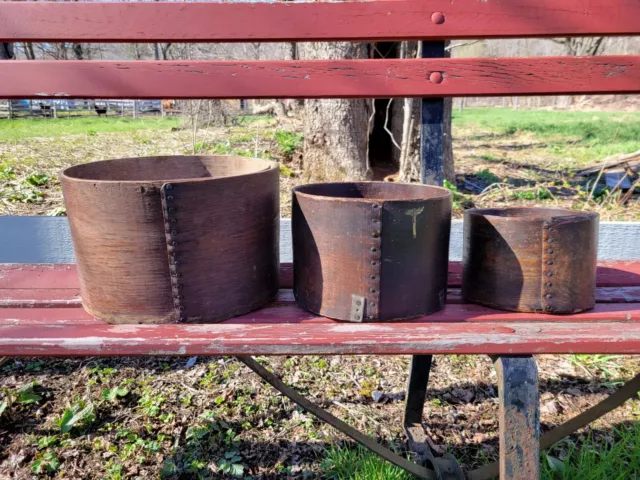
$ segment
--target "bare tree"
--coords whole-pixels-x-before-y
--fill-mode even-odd
[[[171,43],[161,43],[160,46],[161,51],[163,60],[168,60],[169,58],[169,53],[173,44]]]
[[[73,43],[72,45],[72,49],[76,60],[85,60],[85,55],[89,52],[85,50],[82,43]]]
[[[553,39],[554,42],[564,46],[568,55],[577,56],[594,56],[599,53],[603,45],[604,37],[566,37],[568,38]]]
[[[31,60],[35,60],[36,58],[35,52],[34,50],[33,43],[29,42],[26,42],[19,44],[20,49],[23,53],[26,59]]]
[[[597,55],[603,46],[604,37],[565,37],[567,38],[551,39],[556,43],[564,46],[567,55],[576,56],[593,56]],[[575,103],[576,97],[569,95],[562,95],[564,96],[559,96],[557,100],[560,107],[567,108]],[[586,96],[582,96],[583,100]]]

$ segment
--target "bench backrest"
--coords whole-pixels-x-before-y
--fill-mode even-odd
[[[0,2],[0,42],[32,41],[37,42],[239,42],[421,40],[441,41],[445,39],[609,35],[632,35],[640,33],[640,2],[630,0],[416,0],[316,3],[188,3]],[[291,98],[522,95],[582,93],[628,93],[640,91],[640,55],[577,58],[573,57],[298,61],[220,61],[202,62],[178,61],[130,61],[112,62],[90,61],[0,61],[0,98],[36,98],[53,97],[86,98]]]
[[[61,97],[110,99],[121,98],[326,98],[423,97],[422,157],[424,170],[436,171],[428,179],[436,183],[442,182],[442,104],[431,100],[449,96],[495,96],[620,93],[640,93],[640,55],[623,56],[447,59],[443,58],[404,59],[287,61],[0,61],[0,98],[25,99]],[[381,0],[365,2],[313,3],[265,2],[194,3],[4,2],[0,2],[0,42],[252,42],[424,40],[423,57],[443,57],[445,39],[482,38],[632,35],[640,33],[640,1],[634,0]]]

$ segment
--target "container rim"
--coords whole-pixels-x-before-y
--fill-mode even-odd
[[[295,186],[292,190],[295,195],[300,195],[308,198],[312,198],[354,203],[362,202],[367,203],[376,202],[380,203],[389,202],[422,202],[432,200],[443,200],[452,198],[452,192],[443,187],[421,184],[400,183],[379,181],[355,181],[351,182],[321,182]],[[314,193],[308,190],[322,189],[320,188],[335,185],[372,186],[383,185],[387,188],[401,189],[406,190],[418,190],[429,191],[437,194],[428,197],[416,198],[386,197],[382,196],[362,197],[350,197],[334,195],[326,195]]]
[[[59,173],[61,180],[66,180],[74,182],[100,183],[104,184],[108,183],[129,184],[133,185],[138,184],[158,184],[187,182],[210,181],[226,178],[240,178],[257,174],[279,168],[277,162],[270,160],[258,158],[233,155],[154,155],[152,156],[126,157],[121,158],[101,160],[77,164],[63,169]],[[133,161],[141,159],[170,159],[170,158],[183,160],[190,159],[199,159],[206,158],[224,161],[235,160],[240,160],[247,163],[256,163],[256,170],[235,174],[205,177],[181,178],[145,179],[115,179],[85,178],[78,176],[83,170],[97,166],[109,164],[111,162],[118,162]]]
[[[513,206],[515,207],[495,208],[486,208],[482,209],[476,208],[465,210],[464,215],[471,217],[487,217],[504,219],[506,221],[547,221],[556,218],[561,218],[577,220],[590,220],[599,218],[599,214],[595,212],[582,212],[569,209],[559,208],[533,207],[523,207]]]

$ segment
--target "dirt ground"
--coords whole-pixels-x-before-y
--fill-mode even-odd
[[[9,201],[7,192],[0,191],[0,215],[54,215],[63,205],[62,193],[57,177],[60,170],[74,164],[104,159],[138,156],[192,154],[197,145],[196,152],[206,154],[236,154],[269,158],[281,162],[281,210],[283,218],[290,216],[291,190],[295,185],[306,183],[302,169],[301,141],[292,152],[284,153],[276,132],[296,132],[296,124],[278,125],[272,120],[253,125],[225,128],[200,129],[195,139],[189,129],[145,130],[126,132],[71,135],[47,138],[39,137],[10,142],[0,142],[0,165],[11,165],[17,180],[34,175],[46,175],[50,180],[43,185],[27,187],[37,193],[38,198],[31,199],[27,193],[21,201]],[[533,206],[538,205],[582,209],[598,210],[602,220],[640,220],[640,202],[636,197],[621,208],[614,202],[595,203],[586,199],[583,186],[588,180],[571,174],[571,161],[551,154],[548,143],[527,132],[500,135],[485,126],[454,125],[454,150],[457,194],[454,203],[454,217],[461,218],[464,208],[477,207],[483,208],[519,205]],[[386,169],[373,171],[375,178],[383,178],[390,172]],[[0,185],[3,179],[0,167]]]
[[[197,358],[115,359],[93,358],[49,360],[11,359],[0,369],[0,389],[15,389],[31,381],[39,382],[35,390],[42,398],[38,403],[15,407],[0,423],[0,478],[31,478],[34,461],[52,451],[61,464],[53,475],[62,478],[233,478],[220,472],[220,462],[228,452],[235,456],[244,478],[267,479],[322,478],[321,462],[325,448],[346,440],[342,435],[311,417],[265,384],[233,358]],[[400,427],[409,357],[323,357],[311,356],[261,359],[273,370],[319,405],[400,452],[407,447]],[[451,452],[469,469],[497,458],[498,404],[495,373],[487,356],[436,356],[423,420],[437,453]],[[583,356],[540,356],[539,360],[542,432],[592,406],[638,370],[640,359],[625,357]],[[561,458],[572,442],[579,444],[587,436],[612,441],[611,425],[638,421],[640,402],[634,399],[558,447],[552,453]],[[95,419],[63,435],[56,423],[68,407],[78,399],[93,401]],[[126,395],[105,401],[104,391],[118,386],[128,389]],[[374,402],[381,392],[384,400]]]

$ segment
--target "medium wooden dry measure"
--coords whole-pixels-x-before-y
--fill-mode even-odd
[[[562,209],[532,208],[509,208],[505,209],[474,209],[465,211],[464,226],[464,247],[462,293],[468,301],[501,309],[524,312],[575,313],[592,308],[595,303],[595,289],[599,217],[597,213],[585,213]]]

